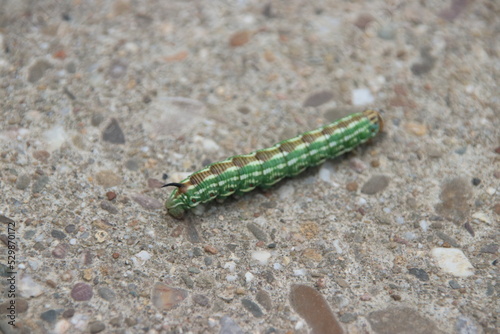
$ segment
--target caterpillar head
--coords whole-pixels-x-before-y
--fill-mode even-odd
[[[185,185],[181,183],[170,183],[165,185],[162,187],[173,186],[177,187],[177,189],[173,191],[170,196],[167,200],[165,205],[168,213],[175,218],[180,219],[183,217],[185,210],[184,208],[185,206],[183,199],[184,196],[182,196]]]

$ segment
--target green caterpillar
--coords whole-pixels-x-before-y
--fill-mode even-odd
[[[173,186],[177,187],[170,195],[166,203],[167,210],[170,215],[179,219],[183,217],[185,211],[198,205],[212,200],[218,197],[224,198],[234,194],[240,195],[257,187],[266,188],[271,186],[286,177],[297,175],[308,167],[320,164],[327,159],[336,157],[355,148],[355,147],[373,137],[383,129],[383,121],[379,112],[369,109],[362,112],[352,114],[312,131],[306,132],[298,136],[281,142],[269,148],[258,150],[246,155],[237,155],[220,162],[214,163],[194,173],[179,183],[166,183],[163,187]]]

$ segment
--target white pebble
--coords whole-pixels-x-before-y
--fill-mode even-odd
[[[421,228],[424,232],[427,232],[429,225],[429,223],[425,220],[421,220],[419,223],[419,224]]]
[[[486,223],[491,224],[491,222],[489,218],[486,214],[487,213],[481,212],[477,212],[472,215],[472,218],[479,220]]]
[[[279,263],[275,263],[274,262],[273,267],[275,270],[280,270],[282,269],[282,265]]]
[[[402,225],[405,223],[404,217],[400,216],[397,216],[396,219],[395,218],[397,224]]]
[[[333,245],[335,249],[338,254],[342,254],[343,252],[342,247],[341,249],[339,240],[334,240],[333,243]]]
[[[260,226],[262,227],[267,225],[267,220],[264,216],[260,216],[255,219],[254,218],[254,223],[255,223]]]
[[[256,260],[262,265],[268,264],[267,263],[268,261],[271,256],[271,253],[267,251],[255,251],[251,253],[251,257],[255,260]]]
[[[212,139],[203,137],[196,135],[193,138],[193,142],[202,145],[204,150],[214,152],[220,150],[220,146],[215,142]]]
[[[34,270],[38,269],[39,265],[40,264],[36,261],[32,260],[28,260],[28,263],[30,267]]]
[[[330,183],[331,180],[330,179],[331,173],[329,169],[325,167],[324,163],[320,169],[319,174],[319,176],[320,180],[327,183]]]
[[[496,189],[492,187],[488,187],[486,190],[486,192],[490,195],[494,195],[496,193]]]
[[[358,89],[354,89],[352,92],[352,101],[353,105],[363,105],[370,104],[374,102],[374,98],[369,89],[365,88],[360,88]]]
[[[143,261],[146,261],[150,259],[151,258],[151,254],[146,251],[143,250],[139,252],[140,253],[135,254],[135,256]]]
[[[367,204],[367,200],[364,198],[362,197],[358,199],[357,203],[359,206],[363,206]]]
[[[384,207],[383,210],[385,213],[391,213],[392,210],[390,208],[386,207]]]
[[[293,270],[293,276],[306,276],[307,272],[307,270],[305,269],[295,269],[297,270]]]
[[[44,133],[45,140],[48,146],[48,151],[53,151],[59,149],[62,145],[68,138],[68,136],[66,132],[62,126],[54,126],[54,127]]]
[[[191,210],[192,213],[196,216],[203,216],[205,212],[205,207],[202,203]]]
[[[295,325],[294,329],[298,331],[299,330],[300,330],[305,327],[305,323],[301,320],[299,320]]]
[[[35,281],[33,279],[30,275],[24,275],[19,281],[18,287],[21,296],[26,298],[37,297],[44,293],[44,288],[39,284]]]
[[[454,248],[434,248],[431,252],[432,256],[437,263],[441,270],[445,272],[453,275],[459,277],[466,277],[470,276],[474,274],[474,269],[472,265],[465,255],[461,250]]]
[[[233,282],[237,280],[238,276],[239,275],[226,275],[226,280],[229,282]]]
[[[63,334],[67,332],[70,328],[71,327],[71,323],[67,320],[66,319],[62,319],[57,322],[54,328],[54,333],[59,334]]]
[[[413,240],[417,237],[416,236],[413,232],[406,232],[403,234],[403,238],[407,240]]]
[[[247,283],[251,282],[253,280],[254,276],[252,273],[248,272],[246,272],[245,275],[245,279]]]
[[[236,263],[233,261],[229,261],[231,262],[226,262],[224,265],[224,269],[228,269],[231,272],[235,272],[236,267]]]

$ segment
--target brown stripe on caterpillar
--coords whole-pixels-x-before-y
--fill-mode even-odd
[[[259,160],[255,157],[255,153],[251,155],[243,156],[239,156],[233,157],[232,161],[234,165],[235,165],[238,167],[243,167],[250,164],[254,162],[258,162]]]
[[[267,161],[271,159],[276,155],[281,153],[279,149],[277,148],[270,148],[270,149],[258,151],[255,156],[258,159],[262,161]]]

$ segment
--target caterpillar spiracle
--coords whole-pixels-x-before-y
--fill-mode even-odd
[[[378,134],[383,129],[383,122],[379,111],[369,109],[362,112],[351,114],[319,128],[280,142],[269,148],[261,149],[245,155],[237,155],[220,162],[213,163],[192,174],[180,182],[166,184],[162,187],[173,186],[177,188],[172,192],[166,202],[166,208],[169,214],[175,218],[181,219],[186,211],[200,204],[218,198],[224,198],[234,194],[240,195],[257,187],[266,188],[272,186],[283,178],[297,175],[309,167],[319,165],[327,159],[334,158],[353,149]]]

